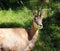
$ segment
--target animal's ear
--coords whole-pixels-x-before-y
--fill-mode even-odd
[[[45,9],[41,9],[40,12],[40,17],[42,17],[42,19],[45,15],[46,10]]]
[[[41,16],[41,9],[38,10],[38,15]]]

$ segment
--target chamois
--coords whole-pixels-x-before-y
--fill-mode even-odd
[[[41,30],[43,27],[42,21],[45,13],[43,10],[42,8],[42,10],[38,10],[38,14],[36,15],[35,16],[33,11],[34,18],[33,21],[31,28],[31,29],[28,30],[24,28],[0,28],[0,51],[29,51],[33,48],[38,36],[38,32],[40,28]]]

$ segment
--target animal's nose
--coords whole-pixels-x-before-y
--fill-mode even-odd
[[[43,25],[39,25],[39,28],[42,29],[43,27]]]
[[[44,25],[40,25],[38,26],[42,26]]]

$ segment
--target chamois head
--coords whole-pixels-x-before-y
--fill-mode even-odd
[[[40,29],[44,28],[43,27],[42,21],[45,14],[44,9],[36,11],[33,11],[34,18],[33,22],[35,27]],[[37,15],[34,14],[37,13]]]

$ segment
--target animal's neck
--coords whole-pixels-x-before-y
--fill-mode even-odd
[[[29,39],[31,40],[38,30],[37,26],[34,21],[33,23],[30,30],[29,34],[30,38]],[[37,34],[38,34],[38,33],[37,32]]]
[[[32,26],[29,32],[29,38],[30,42],[29,40],[29,45],[27,46],[26,51],[30,51],[34,46],[34,45],[37,40],[38,34],[38,30],[37,25],[33,22]]]

